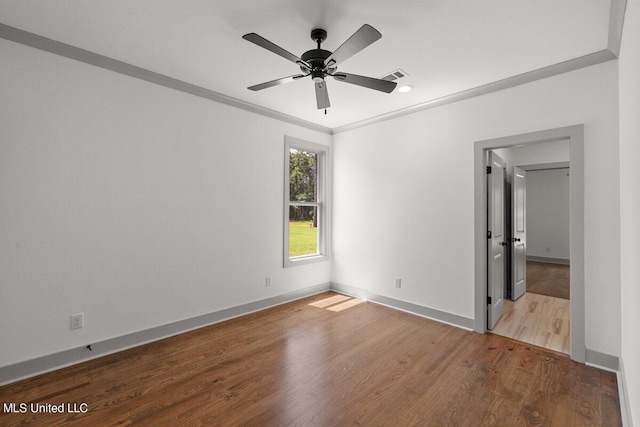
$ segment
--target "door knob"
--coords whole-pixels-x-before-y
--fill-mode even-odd
[[[504,241],[500,242],[501,247],[502,246],[505,246],[509,244],[507,243],[509,242]]]

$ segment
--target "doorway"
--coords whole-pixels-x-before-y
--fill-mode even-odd
[[[545,142],[568,141],[570,149],[571,163],[570,204],[570,250],[571,254],[570,281],[572,299],[570,306],[570,356],[574,361],[585,362],[585,344],[584,267],[584,160],[583,148],[584,136],[583,125],[571,126],[474,142],[474,198],[475,220],[474,225],[475,263],[475,316],[474,330],[484,334],[487,330],[487,189],[485,162],[487,152],[494,149],[514,147]]]
[[[567,354],[570,350],[570,249],[569,245],[570,213],[569,199],[570,193],[570,156],[568,140],[494,150],[506,162],[505,219],[512,222],[506,226],[507,255],[506,263],[512,270],[506,274],[506,296],[504,302],[504,313],[491,328],[492,333]]]

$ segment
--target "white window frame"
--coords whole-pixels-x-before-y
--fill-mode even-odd
[[[330,210],[329,206],[330,194],[330,147],[285,135],[284,166],[284,248],[283,254],[284,258],[284,267],[288,267],[329,260],[329,230],[330,220],[329,216]],[[295,257],[289,257],[289,220],[290,206],[318,206],[318,253],[314,254]],[[290,202],[290,184],[289,180],[290,154],[290,149],[298,149],[304,151],[316,153],[317,189],[317,202]]]

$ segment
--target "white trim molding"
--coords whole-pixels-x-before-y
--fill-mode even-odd
[[[474,326],[474,319],[468,318],[410,302],[399,300],[381,295],[359,288],[333,282],[331,284],[331,290],[343,294],[386,306],[415,315],[423,317],[442,323],[467,330],[472,331]]]
[[[617,379],[619,400],[621,413],[622,423],[623,427],[633,427],[633,424],[631,412],[631,405],[629,399],[623,360],[622,357],[619,360],[619,369],[616,374],[617,374]]]
[[[622,33],[627,0],[611,0],[607,46],[605,49],[527,72],[500,80],[428,101],[374,117],[332,129],[333,134],[350,130],[413,113],[502,90],[583,68],[616,59],[618,58],[622,39]]]
[[[284,233],[283,246],[283,264],[284,268],[318,262],[325,262],[330,260],[331,242],[331,150],[329,146],[308,141],[286,135],[285,139],[284,160],[284,186],[283,229]],[[299,203],[291,202],[290,197],[290,149],[297,149],[312,152],[316,155],[316,193],[317,199],[304,205],[317,207],[318,222],[317,220],[318,236],[317,253],[309,256],[289,257],[290,207]]]
[[[326,282],[321,284],[290,292],[265,299],[249,303],[144,330],[98,342],[92,342],[82,346],[6,366],[0,368],[0,386],[104,356],[156,341],[224,321],[324,292],[330,290],[330,283]]]
[[[620,357],[610,355],[605,353],[601,353],[597,351],[587,348],[585,356],[585,365],[592,366],[604,370],[616,373],[619,372],[620,366]]]
[[[334,134],[366,126],[398,117],[464,100],[510,88],[557,75],[616,59],[615,55],[610,51],[606,49],[583,56],[500,80],[428,101],[347,125],[332,129]]]
[[[527,255],[526,258],[527,261],[533,261],[545,263],[560,264],[565,265],[569,265],[571,264],[570,259],[544,257],[531,255]]]
[[[48,38],[0,23],[0,38],[21,44],[64,57],[145,81],[179,91],[258,114],[278,120],[327,134],[333,133],[330,128],[310,122],[247,102],[195,85],[124,62]]]
[[[551,65],[435,99],[346,125],[333,128],[327,127],[250,103],[139,67],[70,45],[0,23],[0,38],[18,43],[109,70],[187,93],[289,123],[328,134],[333,134],[365,126],[397,117],[490,93],[597,64],[618,58],[620,47],[627,0],[611,0],[607,48],[599,51]]]
[[[485,162],[486,154],[490,149],[504,148],[533,143],[569,140],[572,176],[570,184],[570,246],[571,254],[570,277],[571,294],[570,317],[570,354],[572,359],[582,363],[586,362],[585,331],[585,292],[584,287],[585,275],[584,216],[584,125],[570,126],[474,142],[474,210],[475,214],[474,231],[475,266],[475,331],[482,333],[487,332],[487,246],[486,242],[487,228],[487,186],[485,172]]]
[[[619,56],[622,39],[622,35],[624,23],[624,17],[626,9],[627,0],[611,0],[609,24],[608,41],[607,49],[617,57]]]

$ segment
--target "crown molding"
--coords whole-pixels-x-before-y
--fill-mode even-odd
[[[622,39],[622,34],[624,22],[624,17],[626,9],[627,0],[611,0],[609,27],[608,40],[608,50],[612,52],[617,57],[619,56]]]
[[[543,79],[615,59],[617,58],[611,51],[605,49],[590,54],[517,75],[435,99],[357,122],[332,129],[334,134],[354,129],[406,115],[479,96],[507,89],[524,84]]]
[[[406,115],[502,90],[616,59],[619,54],[627,0],[611,0],[607,48],[593,53],[476,87],[411,106],[349,124],[333,128],[327,127],[250,103],[198,86],[108,57],[0,23],[0,38],[18,43],[142,80],[220,103],[330,135],[359,128]]]
[[[355,129],[421,111],[506,89],[531,82],[604,62],[618,58],[622,39],[622,33],[627,0],[611,0],[607,48],[581,57],[576,58],[490,83],[445,96],[357,122],[332,129],[333,134]]]
[[[121,61],[86,50],[32,33],[0,23],[0,38],[38,49],[101,68],[159,85],[234,107],[292,124],[327,134],[333,133],[330,128],[310,122],[247,102],[192,84]]]

